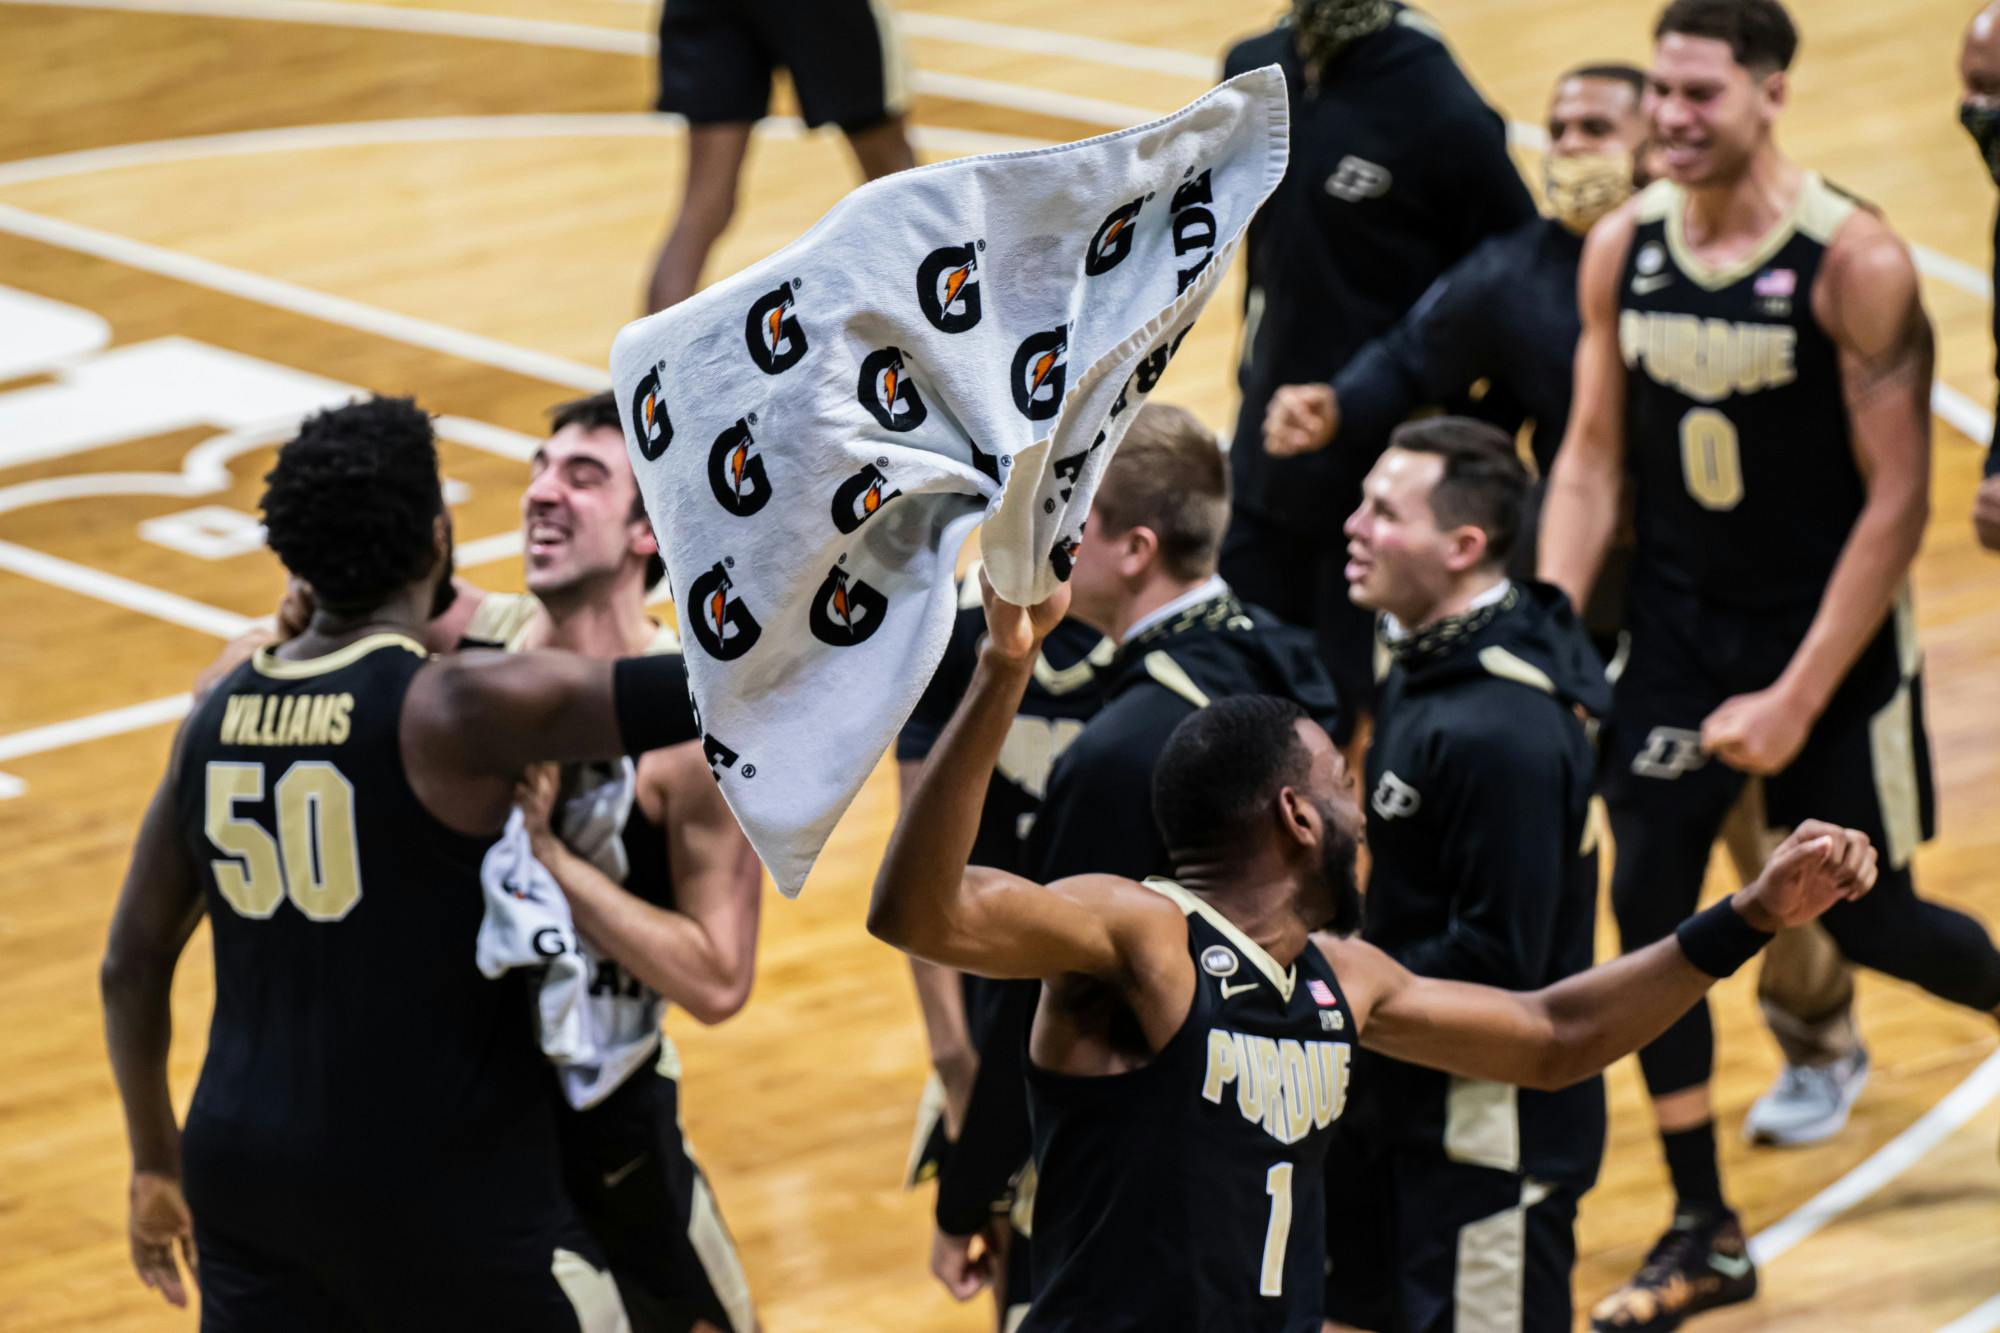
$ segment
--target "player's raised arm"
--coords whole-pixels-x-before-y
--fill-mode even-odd
[[[1180,913],[1168,900],[1119,877],[1085,874],[1048,887],[1002,871],[967,866],[989,778],[1028,684],[1040,642],[1066,613],[1068,588],[1030,609],[999,601],[983,577],[989,629],[971,685],[918,779],[899,819],[875,882],[868,919],[869,932],[905,952],[986,976],[1032,978],[1076,973],[1110,979],[1124,975],[1130,938],[1158,924],[1162,941],[1183,949]]]
[[[1684,923],[1677,935],[1537,991],[1522,993],[1414,976],[1373,947],[1355,940],[1326,940],[1325,947],[1357,1008],[1362,1044],[1387,1055],[1467,1077],[1553,1090],[1587,1077],[1659,1035],[1713,985],[1755,954],[1778,928],[1811,921],[1835,903],[1867,893],[1876,878],[1876,852],[1864,834],[1808,820],[1776,851],[1755,883]]]
[[[1618,334],[1618,282],[1634,232],[1635,207],[1628,202],[1595,226],[1585,241],[1578,277],[1578,302],[1582,325],[1575,356],[1573,405],[1564,437],[1551,470],[1539,537],[1539,576],[1563,589],[1577,609],[1586,604],[1618,524],[1624,472],[1625,381]]]

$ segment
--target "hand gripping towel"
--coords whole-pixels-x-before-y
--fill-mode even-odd
[[[903,724],[942,655],[954,617],[954,560],[974,526],[996,591],[1012,602],[1035,603],[1066,579],[1102,469],[1223,274],[1252,216],[1283,175],[1289,141],[1284,78],[1275,65],[1238,76],[1161,121],[1066,146],[948,161],[861,186],[795,243],[679,305],[626,327],[613,345],[612,373],[634,466],[668,569],[706,750],[727,801],[782,892],[795,896],[834,825]]]

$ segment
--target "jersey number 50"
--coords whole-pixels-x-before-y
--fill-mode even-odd
[[[331,762],[302,759],[289,767],[273,788],[278,837],[257,822],[236,813],[237,802],[259,802],[264,796],[264,767],[254,763],[211,761],[206,770],[205,831],[212,844],[229,858],[210,862],[219,893],[240,916],[268,919],[286,896],[309,919],[323,923],[342,920],[362,895],[354,826],[352,785]]]
[[[1693,408],[1683,416],[1679,432],[1685,485],[1690,495],[1705,508],[1714,511],[1728,511],[1743,500],[1744,488],[1738,433],[1734,423],[1725,414],[1710,408]]]

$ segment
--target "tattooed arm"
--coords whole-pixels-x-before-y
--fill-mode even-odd
[[[1920,299],[1916,270],[1902,242],[1875,215],[1858,209],[1835,237],[1813,295],[1814,314],[1836,345],[1855,458],[1866,488],[1866,501],[1839,556],[1817,613],[1785,671],[1769,689],[1729,700],[1703,725],[1704,744],[1726,762],[1744,771],[1768,775],[1788,766],[1850,668],[1882,624],[1907,579],[1928,519],[1930,484],[1930,388],[1934,356],[1932,329]]]

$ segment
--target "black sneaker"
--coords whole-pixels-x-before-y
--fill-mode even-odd
[[[1592,1311],[1592,1333],[1663,1333],[1678,1328],[1687,1317],[1715,1308],[1749,1300],[1757,1291],[1757,1276],[1739,1220],[1731,1212],[1715,1215],[1681,1214],[1651,1250],[1642,1268],[1626,1283],[1600,1301]]]

